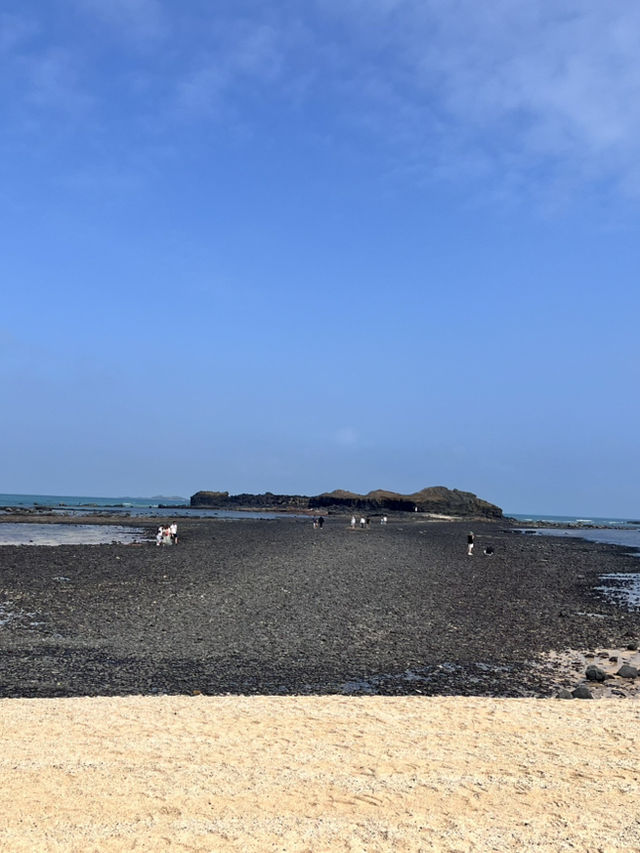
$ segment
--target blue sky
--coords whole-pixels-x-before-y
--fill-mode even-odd
[[[509,511],[639,516],[638,373],[640,156],[640,8],[626,2],[495,0],[489,8],[472,0],[316,0],[272,3],[147,0],[4,0],[0,14],[0,241],[4,300],[0,323],[2,492],[67,494],[190,494],[199,489],[317,493],[335,488],[413,491],[432,484],[472,491]]]

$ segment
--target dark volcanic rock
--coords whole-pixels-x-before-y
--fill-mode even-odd
[[[489,541],[496,547],[493,558],[466,557],[467,523],[427,522],[408,515],[352,532],[346,519],[329,517],[321,533],[305,517],[270,520],[180,519],[180,546],[160,549],[154,544],[44,547],[6,546],[0,547],[0,697],[194,693],[341,694],[347,688],[380,694],[550,696],[557,693],[558,673],[533,664],[549,650],[613,648],[640,634],[640,613],[623,611],[612,602],[601,601],[596,590],[602,572],[636,569],[637,558],[611,546],[566,539],[521,536],[490,522],[474,522],[477,552]],[[151,537],[159,521],[130,519],[131,526],[147,526]],[[560,609],[574,616],[560,619]]]
[[[638,669],[635,667],[627,664],[623,664],[618,670],[616,674],[622,678],[633,679],[637,678],[639,673]]]
[[[236,495],[231,495],[227,492],[211,491],[199,491],[190,497],[190,504],[191,508],[239,509],[305,510],[309,508],[309,498],[301,495],[284,495],[267,492],[262,494],[252,494],[244,493]]]
[[[594,665],[590,665],[586,670],[586,677],[589,681],[600,682],[604,682],[607,677],[607,673],[599,667]]]
[[[312,509],[337,510],[367,512],[417,512],[497,519],[502,518],[502,509],[479,498],[474,494],[440,486],[435,486],[410,495],[405,495],[383,490],[377,490],[364,495],[339,490],[311,497],[299,495],[280,495],[271,493],[231,495],[227,492],[213,491],[199,491],[190,498],[190,505],[195,508],[237,509],[242,508],[301,510]]]
[[[584,685],[580,685],[572,691],[573,698],[584,699],[594,699],[593,695],[589,689]]]
[[[566,688],[562,687],[558,691],[556,698],[563,699],[574,699],[573,693]]]
[[[372,491],[365,496],[341,491],[326,493],[310,499],[310,507],[337,507],[368,512],[385,511],[413,511],[461,516],[478,516],[488,518],[502,518],[502,509],[479,498],[474,494],[440,486],[435,486],[407,496],[382,490]]]

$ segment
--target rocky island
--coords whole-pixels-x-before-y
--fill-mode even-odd
[[[190,497],[191,508],[236,509],[274,509],[292,511],[321,510],[327,513],[343,511],[376,512],[412,512],[489,519],[500,519],[504,516],[501,508],[478,497],[472,493],[435,485],[411,494],[402,494],[385,490],[376,490],[364,495],[342,490],[338,490],[314,496],[274,494],[270,492],[259,494],[244,494],[231,495],[226,491],[199,491]]]

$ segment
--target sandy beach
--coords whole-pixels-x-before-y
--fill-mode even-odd
[[[3,746],[0,758],[0,848],[4,851],[107,851],[142,850],[237,851],[461,851],[640,851],[640,756],[637,745],[640,705],[630,701],[569,702],[551,700],[430,697],[332,697],[144,697],[40,700],[1,700]]]

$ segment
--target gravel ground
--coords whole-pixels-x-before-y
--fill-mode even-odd
[[[552,695],[559,676],[553,665],[533,666],[546,652],[620,646],[640,639],[640,612],[625,612],[595,591],[600,574],[640,571],[640,563],[624,549],[572,539],[554,539],[514,533],[506,523],[474,523],[476,556],[466,557],[467,523],[428,523],[409,517],[351,532],[345,518],[329,518],[322,530],[315,530],[308,519],[275,520],[180,519],[178,547],[145,545],[5,546],[0,549],[0,697],[39,697],[144,694],[239,694],[344,693],[521,696]],[[128,522],[155,533],[158,521]],[[496,551],[492,557],[481,554],[489,543]]]

